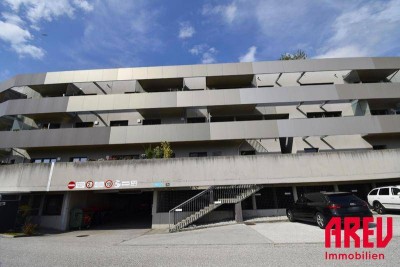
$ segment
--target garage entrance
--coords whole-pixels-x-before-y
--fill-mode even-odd
[[[151,228],[152,222],[152,208],[153,192],[131,191],[112,192],[114,193],[91,192],[87,194],[85,206],[79,205],[81,210],[83,211],[83,220],[86,225],[90,225],[89,228],[94,229],[131,229],[135,228],[139,229],[146,228]]]

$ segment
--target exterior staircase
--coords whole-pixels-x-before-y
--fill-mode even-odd
[[[268,151],[261,143],[262,142],[260,142],[255,139],[246,139],[247,143],[254,148],[256,152],[260,154],[265,153],[269,152]]]
[[[259,185],[231,185],[227,186],[212,186],[174,208],[169,211],[169,232],[175,232],[180,230],[191,224],[217,208],[224,204],[232,204],[239,203],[259,190],[263,187]]]

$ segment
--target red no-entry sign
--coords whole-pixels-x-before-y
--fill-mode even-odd
[[[73,181],[70,181],[68,185],[69,190],[70,189],[74,189],[76,185],[77,184]]]

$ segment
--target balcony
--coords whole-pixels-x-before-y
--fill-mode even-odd
[[[238,184],[289,184],[335,182],[374,180],[396,178],[400,178],[400,165],[397,161],[400,157],[400,149],[394,150],[356,151],[306,154],[263,155],[251,156],[238,156],[203,158],[187,158],[115,161],[103,161],[76,163],[20,164],[0,166],[0,192],[58,191],[101,190],[117,190],[153,188],[170,188]],[[68,189],[68,184],[72,181],[83,184],[83,188]],[[86,181],[93,181],[95,186],[89,189],[85,188]],[[112,181],[110,188],[106,188],[105,183],[108,179]],[[96,182],[101,186],[96,187]]]
[[[158,143],[163,141],[174,142],[207,141],[255,139],[286,137],[324,136],[345,135],[362,135],[400,132],[400,115],[380,115],[376,116],[336,117],[304,119],[274,120],[242,121],[203,123],[126,126],[114,127],[72,128],[41,130],[5,131],[0,132],[0,148],[20,148],[74,146],[101,145]]]

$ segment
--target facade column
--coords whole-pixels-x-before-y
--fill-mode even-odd
[[[61,221],[60,230],[64,231],[68,230],[70,214],[70,201],[72,192],[66,192],[64,195],[62,210],[61,215]]]
[[[292,186],[293,196],[295,203],[298,199],[298,196],[296,186]]]
[[[252,200],[252,206],[253,210],[257,210],[256,195],[255,194],[257,193],[255,193],[251,196]]]
[[[334,186],[334,190],[335,192],[339,192],[339,189],[337,184],[332,185]]]
[[[235,204],[235,220],[237,223],[241,223],[243,222],[243,218],[242,207],[241,202]]]
[[[157,215],[157,211],[158,195],[158,191],[154,190],[153,193],[152,211],[152,226],[151,228],[153,229],[158,225],[160,224],[160,220]],[[167,218],[168,220],[164,223],[168,224],[169,219],[169,218]]]

